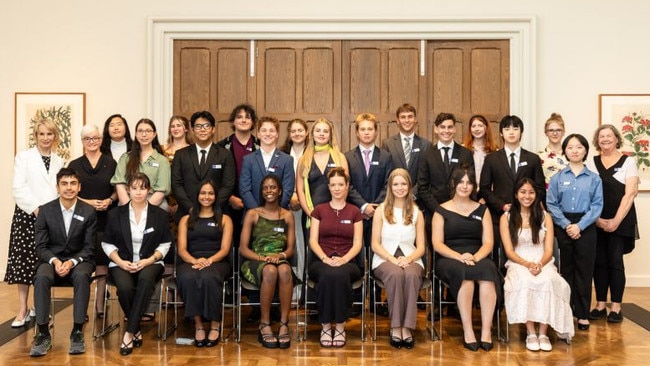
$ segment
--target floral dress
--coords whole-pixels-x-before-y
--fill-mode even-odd
[[[538,152],[539,157],[540,157],[544,175],[546,188],[548,188],[549,183],[552,176],[567,166],[568,162],[561,151],[555,151],[549,150],[547,146],[544,150]]]

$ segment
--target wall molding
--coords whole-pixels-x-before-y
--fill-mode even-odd
[[[278,19],[260,18],[197,18],[156,16],[148,18],[147,41],[147,110],[150,117],[159,123],[168,119],[173,113],[173,41],[179,39],[269,40],[317,40],[332,39],[349,40],[400,39],[417,40],[508,39],[510,43],[510,111],[523,119],[527,125],[526,131],[540,131],[535,121],[536,91],[536,18],[532,16],[508,17],[459,17],[382,19],[336,18]],[[522,139],[523,146],[537,146],[533,133],[526,133]]]

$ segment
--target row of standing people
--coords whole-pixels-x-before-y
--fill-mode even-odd
[[[296,183],[297,189],[297,197],[304,211],[309,214],[316,204],[329,194],[323,189],[324,185],[318,183],[319,178],[323,183],[323,178],[329,169],[337,165],[346,168],[346,161],[353,161],[355,153],[366,166],[364,170],[358,169],[356,165],[354,171],[356,173],[365,171],[365,176],[361,179],[368,179],[377,168],[384,167],[384,172],[383,187],[385,187],[386,176],[391,170],[388,164],[393,164],[397,166],[403,165],[408,168],[412,176],[419,173],[415,167],[419,167],[420,173],[425,165],[426,172],[426,164],[418,164],[418,156],[422,155],[435,161],[436,154],[425,154],[431,144],[413,133],[417,124],[415,109],[410,106],[406,105],[399,108],[397,114],[398,124],[400,127],[400,134],[384,142],[384,149],[375,148],[380,151],[370,151],[371,160],[367,154],[363,160],[361,148],[352,150],[344,157],[338,151],[335,141],[332,141],[333,133],[333,128],[332,124],[325,120],[317,121],[312,127],[312,131],[310,139],[313,139],[314,149],[306,149],[307,155],[296,167],[298,179]],[[257,146],[255,139],[250,133],[253,128],[255,119],[254,110],[247,106],[238,106],[231,117],[235,131],[235,134],[223,140],[221,144],[229,148],[233,153],[235,162],[235,166],[242,166],[242,172],[244,164],[236,163],[245,160],[241,156],[253,151]],[[155,126],[152,121],[145,120],[141,120],[136,127],[136,149],[130,149],[130,154],[125,154],[119,159],[124,161],[123,166],[128,169],[130,161],[138,161],[134,159],[125,158],[125,156],[137,158],[140,157],[140,168],[144,169],[148,168],[158,168],[158,170],[163,170],[163,164],[150,156],[154,154],[150,149],[157,143],[157,139],[155,135]],[[197,167],[209,171],[222,171],[226,174],[217,174],[216,179],[220,188],[219,196],[222,202],[226,200],[224,197],[227,190],[227,186],[231,186],[232,178],[227,177],[232,175],[227,171],[232,169],[232,165],[228,158],[228,154],[220,154],[218,150],[215,155],[219,156],[220,160],[210,159],[210,163],[205,164],[202,168],[202,161],[195,158],[197,164],[189,163],[179,165],[188,168],[193,165],[196,170]],[[381,200],[381,193],[375,196],[376,200],[368,199],[367,203],[362,201],[367,198],[355,191],[355,187],[359,190],[366,188],[371,189],[378,184],[363,184],[366,182],[356,183],[354,177],[359,178],[359,174],[352,174],[353,188],[350,196],[353,200],[356,194],[357,202],[361,202],[359,206],[363,211],[364,218],[369,219],[364,222],[364,242],[369,243],[367,239],[370,225],[365,223],[369,223],[376,206]],[[211,144],[214,131],[214,120],[210,115],[205,113],[192,119],[192,127],[197,142],[196,146],[200,145],[202,141],[208,148],[215,145]],[[122,145],[124,141],[128,141],[128,128],[124,119],[119,116],[111,116],[107,122],[105,128],[104,135],[108,134],[111,138],[111,146],[114,142],[117,148]],[[374,138],[376,135],[376,122],[370,116],[360,117],[360,121],[357,121],[357,135],[360,141],[361,145],[369,146],[374,149]],[[304,150],[306,138],[302,138],[302,145],[300,142],[300,134],[306,132],[306,124],[297,122],[289,125],[290,133],[290,137],[294,143],[292,147],[289,143],[289,150],[292,155],[299,156],[299,149]],[[444,141],[445,134],[453,136],[455,121],[452,114],[451,118],[443,118],[439,121],[436,121],[436,132],[440,140]],[[116,188],[118,195],[115,197],[112,192],[108,198],[103,199],[101,195],[92,203],[98,212],[105,211],[114,199],[119,198],[120,202],[128,201],[129,197],[119,193],[121,188]],[[514,142],[518,143],[521,137],[523,130],[523,123],[519,126],[512,125],[506,127],[500,131],[506,145],[504,150],[508,150],[509,140],[509,136],[514,136]],[[265,136],[260,129],[265,125],[271,132],[267,138],[267,142],[272,142],[272,144],[267,143],[265,147],[271,147],[275,148],[274,144],[277,143],[277,121],[273,122],[271,118],[270,124],[259,123],[258,128],[258,136]],[[87,149],[86,153],[86,157],[92,168],[97,168],[98,165],[97,154],[88,153],[88,147],[92,145],[97,145],[98,141],[98,136],[83,136],[84,145]],[[185,214],[191,205],[190,197],[195,196],[186,194],[180,194],[179,205],[180,210],[177,213],[177,217],[181,217],[184,212]],[[180,174],[172,174],[172,184],[175,188],[175,194],[178,186],[185,187],[184,181],[186,171],[180,168]],[[420,179],[413,179],[426,189],[421,190],[425,198],[429,189],[436,186],[431,182],[427,183],[426,178],[426,174],[420,174]],[[519,157],[515,156],[516,166],[523,169],[517,169],[516,177],[520,176],[519,171],[524,171],[526,166],[527,159],[526,154],[522,151]],[[233,195],[227,200],[230,204],[229,210],[232,211],[242,207],[244,201]],[[448,152],[447,165],[460,164],[459,159],[454,157],[455,151],[453,144]],[[498,186],[491,187],[484,182],[491,180],[501,182],[496,174],[494,176],[488,175],[486,179],[482,179],[481,186],[488,186],[488,190],[482,189],[483,194],[492,190]],[[166,191],[154,188],[154,192],[163,192],[155,197],[152,195],[150,202],[155,203],[161,203],[160,198],[164,198]],[[123,141],[115,143],[111,131],[117,130],[119,135],[120,128],[124,133]],[[496,206],[489,201],[500,203],[501,197],[492,198],[491,200],[489,193],[484,195],[490,209]],[[296,208],[296,194],[288,199],[282,200],[291,202],[292,208]],[[248,140],[244,139],[240,139],[239,132],[244,132],[249,131]],[[483,136],[490,136],[488,128],[489,124],[483,124],[484,133]],[[188,130],[187,121],[184,121],[184,136],[187,144],[187,134]],[[279,166],[265,164],[266,171],[271,171]],[[199,148],[183,150],[191,154],[193,149],[196,153],[198,158]],[[470,128],[474,131],[475,119],[471,119]],[[502,210],[508,208],[505,203],[496,207]],[[375,174],[375,178],[380,182],[382,179],[382,174]],[[112,178],[117,187],[125,183],[115,181],[115,177]],[[475,146],[480,146],[480,138],[474,140]],[[510,129],[519,130],[518,133],[510,134]],[[170,136],[173,136],[172,129],[173,119],[170,125]],[[173,184],[178,182],[178,175],[181,175],[181,184]],[[441,153],[440,160],[445,161],[445,155]],[[387,159],[388,155],[391,163],[386,163],[382,159]],[[381,154],[381,150],[386,150],[389,155]],[[272,154],[271,159],[278,156],[279,153]],[[503,202],[508,202],[508,195],[506,195]],[[244,190],[241,194],[243,198],[247,192]],[[38,136],[40,127],[37,127],[36,133]],[[550,135],[557,134],[551,129]],[[512,149],[516,151],[520,147],[516,146]],[[222,162],[225,164],[212,164],[215,162]],[[486,164],[490,168],[489,158]],[[370,123],[363,127],[365,121]],[[102,155],[99,155],[100,159],[106,158]],[[105,164],[100,164],[100,168],[106,166]],[[240,188],[247,185],[238,184]],[[240,173],[234,177],[242,177]],[[141,159],[148,154],[147,159]],[[258,160],[264,163],[264,158]],[[206,153],[210,157],[209,149]],[[267,150],[267,159],[268,160],[269,151]],[[164,173],[162,183],[164,187]],[[367,143],[364,145],[364,136]],[[198,127],[195,121],[199,121]],[[447,171],[449,174],[453,168]],[[103,169],[104,175],[107,169]],[[317,200],[314,204],[314,196]],[[288,189],[289,193],[294,190]],[[52,130],[50,134],[56,133]],[[49,154],[42,154],[40,155],[46,156]],[[149,159],[154,159],[151,161],[146,161]],[[435,174],[430,175],[435,178]],[[537,186],[538,178],[535,182]],[[91,187],[92,185],[82,185]],[[416,189],[413,194],[417,194]],[[101,145],[106,146],[105,142]],[[268,128],[273,125],[274,128]],[[316,172],[314,168],[319,169]],[[182,188],[177,190],[181,192]],[[297,225],[299,228],[303,225]],[[299,244],[297,248],[302,247]],[[400,143],[404,140],[404,144]],[[530,165],[534,168],[534,164]],[[433,173],[433,169],[429,173]],[[294,133],[294,128],[297,132]]]

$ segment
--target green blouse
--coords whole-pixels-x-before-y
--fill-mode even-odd
[[[167,196],[171,190],[171,172],[170,165],[166,157],[155,151],[144,162],[140,162],[139,167],[139,171],[149,176],[152,192],[162,192]],[[124,153],[119,159],[115,173],[110,182],[113,185],[127,183],[126,168],[129,156],[128,153]]]

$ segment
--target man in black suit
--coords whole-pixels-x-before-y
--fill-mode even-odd
[[[514,185],[523,178],[530,178],[534,183],[536,192],[541,202],[545,202],[545,180],[540,159],[536,154],[521,148],[520,143],[524,128],[523,122],[519,117],[512,115],[507,115],[500,120],[499,131],[504,143],[503,148],[486,156],[480,179],[479,197],[483,198],[490,211],[495,229],[494,233],[495,239],[494,244],[494,258],[498,258],[496,254],[501,243],[499,231],[499,222],[502,214],[509,211],[514,197]],[[505,258],[499,258],[502,266]]]
[[[457,121],[454,115],[450,113],[440,113],[434,122],[434,129],[438,139],[437,145],[422,155],[419,162],[418,181],[418,198],[425,212],[427,233],[427,239],[431,239],[431,221],[433,214],[439,205],[452,197],[449,186],[449,181],[454,171],[462,168],[474,171],[473,153],[466,148],[454,142]]]
[[[35,223],[35,250],[38,258],[34,280],[34,299],[38,331],[30,351],[30,356],[45,356],[50,349],[52,341],[49,329],[51,286],[66,283],[73,285],[73,318],[74,323],[70,338],[69,354],[80,354],[85,352],[83,329],[89,301],[91,277],[95,267],[94,263],[96,220],[95,209],[77,198],[81,187],[78,176],[75,171],[69,168],[62,168],[57,175],[57,189],[60,197],[40,207],[38,216]]]
[[[421,137],[416,134],[417,126],[418,125],[416,108],[409,104],[404,104],[396,110],[397,124],[401,131],[396,135],[388,138],[383,141],[382,149],[386,150],[391,155],[392,169],[403,168],[407,170],[413,183],[413,195],[418,198],[418,188],[417,184],[418,180],[419,157],[427,151],[432,146],[431,142]]]
[[[223,209],[225,208],[235,188],[236,176],[234,160],[230,152],[217,144],[213,143],[215,124],[215,119],[210,112],[206,111],[195,112],[191,117],[191,126],[194,132],[195,143],[176,152],[172,165],[172,190],[179,204],[175,217],[177,222],[182,216],[187,215],[197,198],[200,184],[203,180],[211,179],[219,188],[218,193],[218,201]]]
[[[387,151],[376,146],[375,143],[377,135],[377,124],[376,117],[369,113],[363,113],[356,116],[355,123],[356,134],[360,145],[345,153],[350,173],[350,187],[347,200],[359,208],[363,215],[363,243],[368,252],[371,245],[372,223],[376,207],[385,200],[388,178],[392,169],[391,157]],[[388,310],[385,306],[380,309],[380,314],[388,315]],[[373,309],[374,301],[371,296],[371,309]]]

